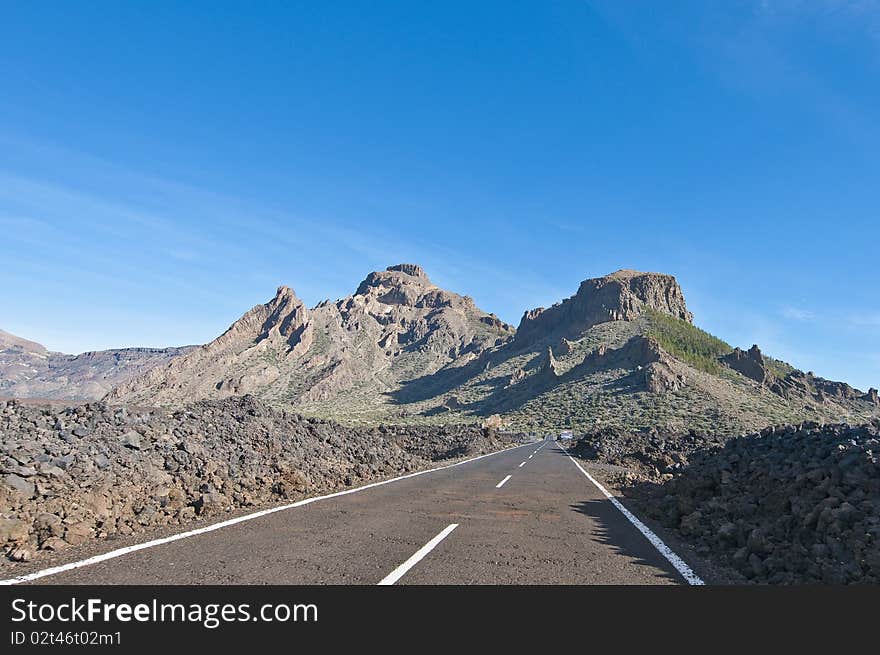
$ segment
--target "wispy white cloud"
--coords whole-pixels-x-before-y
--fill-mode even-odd
[[[812,311],[793,306],[787,305],[782,308],[781,313],[784,318],[797,321],[814,321],[818,316]]]

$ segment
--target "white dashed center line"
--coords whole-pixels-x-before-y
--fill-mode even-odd
[[[505,478],[496,485],[496,488],[500,488],[513,476],[508,474]]]
[[[518,466],[519,468],[523,467],[526,463],[525,461],[523,462]]]
[[[459,524],[450,524],[403,563],[379,582],[378,586],[388,586],[394,584],[414,566],[421,560],[455,529],[457,528]]]

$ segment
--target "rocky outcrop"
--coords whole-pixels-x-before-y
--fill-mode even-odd
[[[546,380],[553,380],[559,377],[561,373],[560,372],[559,365],[555,358],[552,348],[548,346],[544,355],[539,365],[538,366],[537,375]]]
[[[599,368],[617,368],[629,370],[645,367],[654,362],[669,361],[669,357],[654,338],[642,335],[638,335],[628,340],[621,348],[611,349],[603,344],[587,354],[582,362],[575,371],[576,374]]]
[[[47,350],[43,345],[16,336],[0,330],[0,397],[33,398],[64,400],[91,400],[101,398],[115,386],[153,367],[164,363],[191,350],[193,346],[169,348],[128,348],[86,352],[79,355],[71,355]]]
[[[514,341],[517,346],[524,347],[549,336],[557,338],[577,338],[586,330],[598,324],[611,321],[633,321],[647,309],[665,313],[691,323],[693,315],[688,311],[681,289],[673,276],[656,273],[644,273],[628,270],[622,270],[604,277],[585,280],[575,295],[547,309],[539,308],[525,313],[518,328]]]
[[[765,386],[774,393],[787,399],[797,396],[810,398],[821,403],[829,401],[848,401],[861,399],[872,403],[870,393],[862,394],[846,383],[827,380],[816,376],[811,372],[805,373],[796,369],[789,372],[783,377],[779,377],[771,371],[764,356],[757,345],[753,345],[747,352],[736,347],[731,353],[720,358],[723,363],[745,376]]]
[[[678,370],[682,367],[667,353],[663,350],[653,337],[638,335],[628,340],[621,348],[610,349],[604,344],[587,354],[582,362],[568,374],[573,378],[579,377],[601,369],[620,369],[631,372],[645,389],[652,393],[662,393],[679,390],[686,384],[685,376]]]
[[[748,351],[744,351],[739,348],[735,348],[731,353],[721,357],[721,361],[732,369],[753,380],[761,384],[770,384],[775,381],[775,377],[768,369],[762,353],[757,345],[753,345]]]
[[[91,540],[129,535],[157,526],[180,525],[235,509],[325,492],[431,466],[432,462],[498,450],[515,438],[473,426],[352,428],[276,410],[250,396],[196,403],[177,411],[149,410],[95,403],[58,410],[12,401],[0,401],[0,549],[9,558],[20,562],[39,557],[42,551],[59,550]]]
[[[309,312],[290,287],[282,286],[277,289],[275,298],[266,305],[258,306],[256,320],[262,320],[259,334],[256,340],[257,343],[280,341],[285,343],[287,350],[283,355],[296,357],[306,352],[312,343],[313,335],[312,327],[309,321]],[[230,341],[243,337],[248,338],[249,334],[236,334]],[[264,312],[268,312],[268,316],[261,318]],[[205,351],[210,351],[210,347],[206,347]],[[235,332],[236,325],[231,329]]]
[[[880,406],[880,397],[878,397],[878,390],[875,388],[870,388],[868,392],[864,395],[863,399],[872,404],[876,406]]]
[[[420,265],[407,263],[393,265],[386,268],[387,272],[402,272],[414,277],[417,277],[427,279],[427,276],[424,270]]]
[[[650,393],[661,394],[682,389],[685,385],[686,380],[685,376],[677,372],[670,363],[660,361],[650,363],[642,372],[645,387]]]
[[[863,395],[847,383],[828,380],[820,377],[811,376],[811,384],[816,390],[817,396],[839,400],[852,400],[862,398]]]
[[[787,399],[797,396],[811,398],[816,401],[822,403],[830,401],[837,402],[859,400],[870,400],[869,396],[858,391],[846,383],[829,380],[816,376],[811,372],[805,373],[799,370],[793,370],[783,378],[775,378],[769,386],[772,391]]]
[[[391,305],[401,305],[416,306],[420,301],[422,306],[440,306],[444,304],[450,304],[453,300],[450,294],[444,297],[445,292],[434,286],[424,271],[420,266],[412,264],[401,264],[394,266],[390,266],[384,271],[371,272],[362,282],[355,293],[356,296],[371,297],[384,304]]]

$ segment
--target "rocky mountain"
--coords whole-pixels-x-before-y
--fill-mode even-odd
[[[348,297],[307,308],[290,288],[282,285],[272,299],[251,309],[211,343],[185,351],[110,351],[70,357],[49,353],[36,344],[6,337],[3,383],[7,395],[93,396],[113,383],[107,402],[176,407],[193,401],[251,394],[275,406],[291,407],[302,414],[352,423],[469,422],[500,414],[511,427],[536,430],[569,428],[584,432],[615,426],[632,430],[709,430],[728,435],[804,420],[859,423],[880,416],[880,400],[874,388],[866,392],[801,371],[762,352],[757,345],[743,351],[697,328],[677,280],[670,275],[624,270],[582,282],[574,295],[552,306],[524,312],[518,330],[476,307],[472,299],[437,287],[419,265],[402,264],[369,274]]]
[[[453,364],[460,366],[512,337],[514,328],[476,307],[472,299],[436,287],[419,265],[401,264],[368,275],[353,294],[335,302],[326,301],[309,310],[289,287],[281,286],[273,299],[250,310],[214,341],[117,386],[107,400],[161,405],[250,393],[275,403],[292,404],[310,413],[354,419],[383,416],[395,410],[388,393],[398,390],[402,382],[425,377]]]
[[[154,349],[148,348],[131,348],[89,352],[78,355],[71,355],[49,351],[42,345],[0,330],[0,396],[20,398],[39,398],[65,400],[94,400],[103,397],[114,387],[128,378],[187,351],[190,347]]]
[[[454,362],[431,375],[405,383],[394,398],[410,412],[450,421],[455,416],[501,414],[511,424],[525,429],[554,430],[566,427],[585,432],[605,427],[679,431],[693,429],[735,434],[772,424],[806,420],[863,422],[880,414],[876,390],[861,392],[844,383],[826,380],[764,355],[756,345],[745,352],[695,327],[678,282],[670,275],[622,270],[607,276],[584,281],[575,295],[549,308],[526,311],[514,338],[487,349],[469,363]]]

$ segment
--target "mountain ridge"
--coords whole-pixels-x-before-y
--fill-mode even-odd
[[[309,310],[289,287],[282,286],[270,302],[256,306],[231,325],[224,334],[181,359],[167,363],[112,390],[107,399],[150,403],[205,398],[242,393],[254,393],[278,402],[289,402],[297,398],[321,403],[342,391],[382,393],[403,379],[428,374],[458,358],[466,358],[514,332],[512,327],[478,308],[471,299],[437,287],[418,264],[399,264],[368,274],[352,294],[334,302],[324,301]],[[184,371],[195,371],[195,380],[180,377]]]
[[[89,351],[74,355],[51,351],[41,344],[0,330],[0,396],[23,398],[40,398],[58,400],[96,400],[104,396],[117,384],[142,371],[186,352],[194,346],[156,348],[136,347]]]
[[[860,420],[880,415],[880,400],[875,389],[862,392],[845,383],[826,380],[764,355],[758,346],[743,351],[697,328],[675,276],[624,269],[581,282],[575,294],[549,307],[525,311],[517,329],[481,309],[468,297],[437,287],[419,264],[398,264],[368,274],[347,297],[307,307],[289,286],[279,286],[273,298],[248,310],[212,342],[173,355],[119,378],[104,398],[109,402],[175,406],[198,400],[253,394],[272,404],[290,406],[303,414],[355,423],[402,422],[468,422],[500,413],[510,425],[537,430],[571,427],[585,429],[615,425],[645,429],[661,426],[673,429],[714,428],[731,434],[777,422]]]

